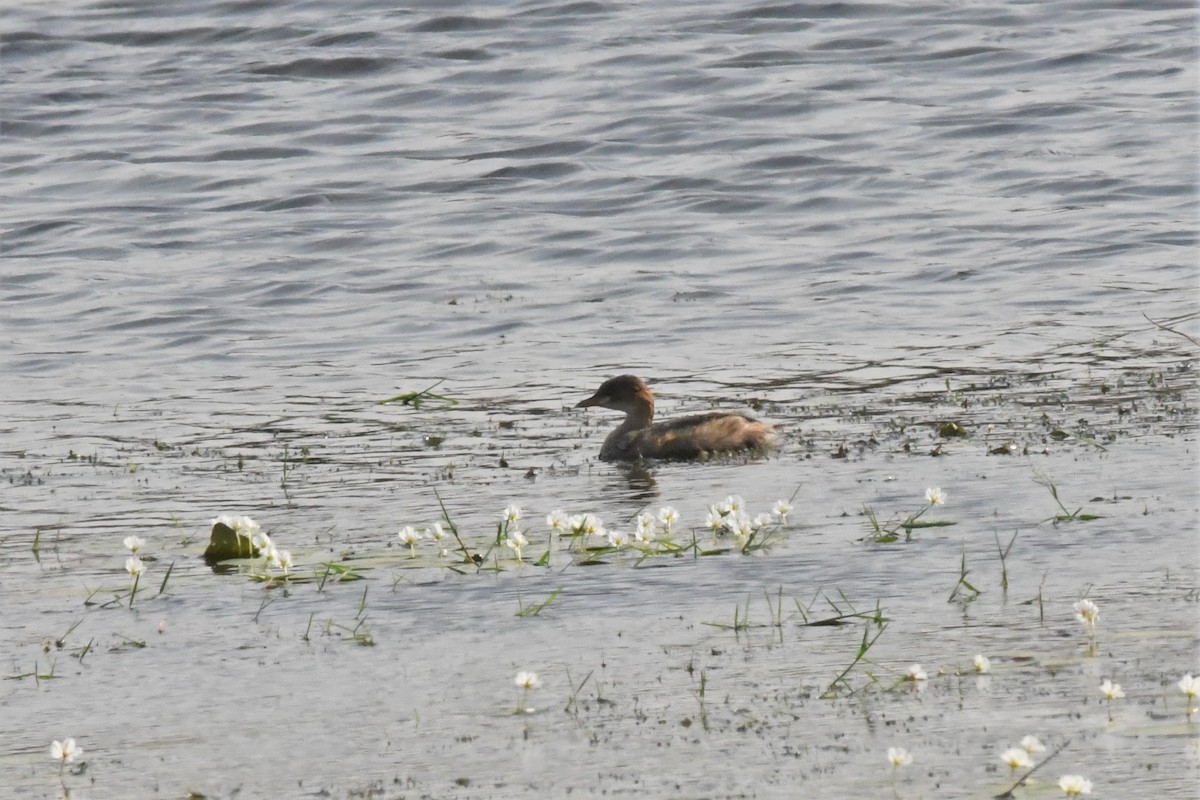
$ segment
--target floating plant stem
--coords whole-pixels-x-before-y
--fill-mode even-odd
[[[156,596],[162,595],[165,591],[169,579],[173,570],[175,562],[172,561],[167,570],[163,578]]]
[[[1143,312],[1142,315],[1157,328],[1180,336],[1186,339],[1190,342],[1200,348],[1200,343],[1194,338],[1180,331],[1158,322],[1151,318]]]
[[[363,580],[364,576],[355,571],[355,567],[329,562],[321,562],[320,566],[325,567],[325,571],[318,580],[318,591],[322,590],[327,580],[331,575],[336,576],[337,582],[348,582],[352,581]]]
[[[838,626],[846,624],[852,619],[862,619],[880,624],[884,621],[879,608],[870,613],[858,612],[839,589],[839,594],[843,602],[850,610],[846,611],[827,596],[823,595],[825,600],[836,612],[834,616],[817,619],[811,619],[812,607],[805,608],[797,599],[795,604],[803,620],[802,625],[807,627]]]
[[[781,641],[782,639],[782,586],[780,585],[777,591],[776,603],[773,608],[769,592],[764,591],[764,595],[768,606],[769,614],[772,620],[772,624],[780,633]]]
[[[1032,767],[1011,786],[1005,791],[994,796],[996,800],[1010,800],[1014,797],[1013,792],[1024,784],[1032,774],[1047,764],[1058,755],[1070,744],[1070,740],[1067,740],[1039,763]]]
[[[844,684],[851,689],[845,679],[852,669],[862,660],[873,645],[888,627],[885,621],[875,623],[879,629],[871,637],[871,627],[872,623],[868,622],[864,627],[863,638],[853,660],[844,670],[835,677],[821,695],[822,698],[831,698],[836,696],[836,690],[839,684]]]
[[[366,608],[366,601],[369,588],[369,584],[365,584],[363,594],[360,601],[356,615],[356,619],[362,619]]]
[[[1061,522],[1084,521],[1089,521],[1100,519],[1102,515],[1088,514],[1082,513],[1082,505],[1073,512],[1069,511],[1060,498],[1055,483],[1044,473],[1035,469],[1035,481],[1048,489],[1062,513],[1045,520],[1056,525]]]
[[[594,670],[589,671],[579,684],[575,685],[572,680],[569,668],[567,668],[568,685],[571,687],[571,693],[566,705],[564,711],[577,717],[578,711],[578,694],[586,684],[593,674]]]
[[[291,498],[288,493],[289,459],[289,445],[286,441],[283,445],[282,462],[282,472],[280,484],[285,496],[290,502]]]
[[[430,391],[446,381],[442,378],[421,391],[402,394],[376,402],[381,405],[399,402],[405,405],[411,405],[414,410],[419,410],[423,399],[435,400],[450,406],[458,405],[458,401],[445,396],[434,394]]]
[[[1006,547],[1001,547],[998,534],[994,534],[999,555],[1002,567],[1001,586],[1002,590],[1007,591],[1009,585],[1006,564],[1006,559],[1018,535],[1018,531],[1014,531],[1012,538]]]
[[[443,513],[443,517],[452,534],[458,543],[460,552],[463,554],[464,563],[470,563],[478,567],[483,561],[482,557],[477,554],[473,554],[465,544],[461,538],[458,528],[450,517],[443,501],[435,487],[433,492]]]
[[[270,604],[274,602],[274,597],[267,593],[264,593],[260,605],[253,618],[253,622],[257,623],[261,614]]]
[[[525,607],[520,607],[520,609],[516,614],[517,617],[524,617],[537,615],[546,608],[562,593],[563,589],[560,587],[554,590],[544,601],[538,604]]]
[[[63,647],[67,638],[84,620],[81,618],[72,623],[64,634],[56,639],[55,642],[56,646],[60,648]]]
[[[76,652],[71,654],[78,659],[82,665],[83,659],[91,652],[95,640],[93,638],[85,645]]]
[[[706,732],[710,730],[709,726],[705,701],[706,687],[707,681],[706,670],[702,669],[700,671],[699,687],[694,693],[699,704],[699,714],[702,726]]]
[[[735,605],[733,624],[710,622],[703,622],[704,625],[733,631],[737,634],[752,627],[749,621],[749,610],[750,600],[748,596],[744,608]],[[755,627],[767,627],[762,625],[756,625]]]
[[[964,548],[961,555],[960,576],[947,602],[952,602],[959,594],[961,589],[971,593],[970,596],[966,596],[965,591],[962,597],[963,602],[969,602],[977,598],[980,593],[967,579],[968,571],[964,544]]]

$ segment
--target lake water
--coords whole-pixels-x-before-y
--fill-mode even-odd
[[[993,797],[1015,782],[998,754],[1032,733],[1058,754],[1016,796],[1055,797],[1060,774],[1087,775],[1100,798],[1200,797],[1200,722],[1175,684],[1200,668],[1200,548],[1197,15],[1194,3],[610,3],[312,3],[73,3],[8,9],[3,16],[0,241],[0,668],[0,797],[214,797]],[[622,467],[595,458],[617,414],[572,408],[607,377],[631,371],[650,381],[662,417],[717,408],[751,412],[780,426],[782,445],[770,458]],[[632,533],[637,512],[677,507],[682,554],[586,553],[548,537],[544,515],[560,507]],[[217,514],[249,514],[296,558],[292,585],[258,583],[261,563],[213,570],[200,558]],[[703,530],[707,507],[734,493],[756,514],[789,497],[795,507],[769,547],[744,554]],[[440,519],[440,499],[481,568],[423,541],[412,559],[396,531]],[[949,498],[921,518],[955,523],[877,544],[864,509],[890,528],[922,509],[934,485]],[[522,565],[494,541],[502,509],[519,503],[531,542]],[[147,567],[131,609],[123,537],[145,538]],[[60,776],[49,745],[68,736],[85,750]],[[1072,608],[1083,596],[1101,608],[1093,647]],[[541,677],[516,715],[518,670]],[[1119,681],[1127,695],[1105,707],[1101,679]],[[862,613],[841,627],[802,624],[852,610]],[[915,761],[894,771],[884,754],[898,745]],[[425,389],[448,400],[378,402]],[[988,676],[972,671],[977,652],[992,659]],[[366,578],[337,581],[326,562]],[[900,680],[919,661],[930,680]]]

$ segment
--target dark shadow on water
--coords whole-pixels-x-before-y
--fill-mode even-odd
[[[617,470],[607,488],[614,494],[623,495],[643,505],[659,498],[660,494],[654,472],[645,461],[620,463]]]

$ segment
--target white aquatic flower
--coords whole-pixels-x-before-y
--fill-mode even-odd
[[[570,527],[574,533],[582,535],[603,535],[604,531],[604,527],[600,519],[594,515],[589,513],[570,517]]]
[[[928,679],[928,675],[922,668],[920,664],[914,663],[909,668],[905,675],[905,679],[916,682],[919,681],[924,681]]]
[[[441,522],[435,522],[427,530],[428,535],[431,540],[436,543],[440,543],[444,538],[446,534]]]
[[[256,521],[249,517],[242,515],[234,518],[232,527],[238,535],[252,540],[259,533],[261,526]]]
[[[131,556],[126,559],[125,568],[128,573],[135,578],[143,573],[145,568],[144,563],[138,556]]]
[[[669,535],[673,528],[680,520],[680,514],[674,507],[668,506],[663,506],[658,513],[658,520],[664,527],[668,535]]]
[[[1064,775],[1058,780],[1058,785],[1067,797],[1072,797],[1091,793],[1092,789],[1092,782],[1079,775]]]
[[[289,572],[293,565],[292,557],[289,551],[276,551],[275,556],[275,565],[286,573]]]
[[[272,543],[262,554],[267,565],[270,566],[278,566],[280,558],[279,557],[279,552],[275,545]]]
[[[68,738],[63,741],[53,740],[51,747],[51,758],[65,764],[73,761],[83,753],[83,749],[78,746],[73,738]]]
[[[739,495],[729,495],[716,507],[722,515],[735,514],[744,510],[744,499]]]
[[[531,671],[522,671],[517,673],[515,680],[516,685],[526,691],[534,689],[540,685],[540,681],[536,673]]]
[[[1020,747],[1032,756],[1045,751],[1045,747],[1035,735],[1027,735],[1020,740]]]
[[[778,499],[772,507],[772,514],[779,517],[781,521],[786,521],[788,515],[793,509],[793,505],[782,499]]]
[[[1001,754],[1000,759],[1009,766],[1010,770],[1014,770],[1023,768],[1032,767],[1032,761],[1028,753],[1025,749],[1017,747],[1006,750]]]
[[[974,658],[974,668],[977,673],[984,674],[990,672],[990,661],[987,656],[978,653]]]
[[[124,538],[123,543],[126,548],[132,553],[135,554],[143,547],[145,543],[143,539],[136,535],[131,535]]]
[[[629,545],[629,537],[625,532],[612,530],[607,533],[607,539],[610,546],[619,549]]]
[[[947,497],[946,493],[939,487],[932,487],[926,489],[925,496],[926,501],[931,505],[936,506],[945,504]]]
[[[521,559],[522,551],[529,543],[527,537],[519,530],[515,529],[509,532],[506,541],[506,545],[514,551],[517,559]]]
[[[410,551],[415,553],[415,547],[422,537],[420,532],[411,526],[405,526],[399,531],[398,536],[401,543],[409,547]]]
[[[887,757],[893,768],[897,768],[906,766],[912,763],[913,757],[908,751],[901,747],[889,747],[887,751]]]
[[[755,530],[750,519],[745,514],[739,513],[725,517],[725,526],[733,535],[738,546],[744,548],[753,537]]]
[[[753,518],[752,525],[755,530],[765,529],[773,523],[773,516],[767,513],[760,513]]]
[[[1193,702],[1200,693],[1200,677],[1194,677],[1189,673],[1184,676],[1177,684],[1180,691],[1184,693],[1187,699],[1186,713],[1190,720],[1191,715],[1194,713]]]
[[[515,683],[522,691],[516,709],[517,713],[532,713],[535,709],[526,708],[525,701],[529,691],[538,687],[540,682],[536,673],[529,671],[520,671],[515,678]]]
[[[210,520],[210,527],[220,524],[235,530],[237,529],[237,522],[235,517],[226,514],[222,514],[217,517]]]
[[[249,537],[252,547],[262,553],[269,551],[273,544],[270,536],[260,530],[256,529]]]
[[[639,515],[634,536],[635,540],[640,544],[647,545],[653,542],[656,536],[656,526],[654,517],[648,513],[644,513]]]
[[[1094,632],[1099,612],[1097,605],[1088,599],[1081,599],[1075,603],[1073,607],[1077,619],[1088,628],[1088,630]]]
[[[705,524],[712,532],[716,533],[725,528],[725,520],[724,515],[716,506],[710,506],[705,519]]]
[[[1100,685],[1099,690],[1109,701],[1116,699],[1122,698],[1126,695],[1119,683],[1113,683],[1110,679],[1105,679]]]
[[[522,510],[517,504],[510,504],[503,509],[502,517],[502,521],[506,523],[516,523],[522,518]]]
[[[546,525],[553,530],[562,533],[568,529],[570,524],[570,518],[565,512],[560,509],[556,509],[546,516]]]

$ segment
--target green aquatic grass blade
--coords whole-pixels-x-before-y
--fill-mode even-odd
[[[516,617],[522,617],[535,616],[550,605],[564,591],[561,587],[556,589],[542,602],[538,604],[523,608],[516,613]]]
[[[378,406],[395,403],[410,405],[415,409],[420,409],[423,402],[430,400],[440,403],[447,407],[457,406],[460,401],[443,395],[434,394],[430,391],[445,381],[445,379],[440,379],[425,389],[415,392],[409,392],[385,399],[377,401]]]

